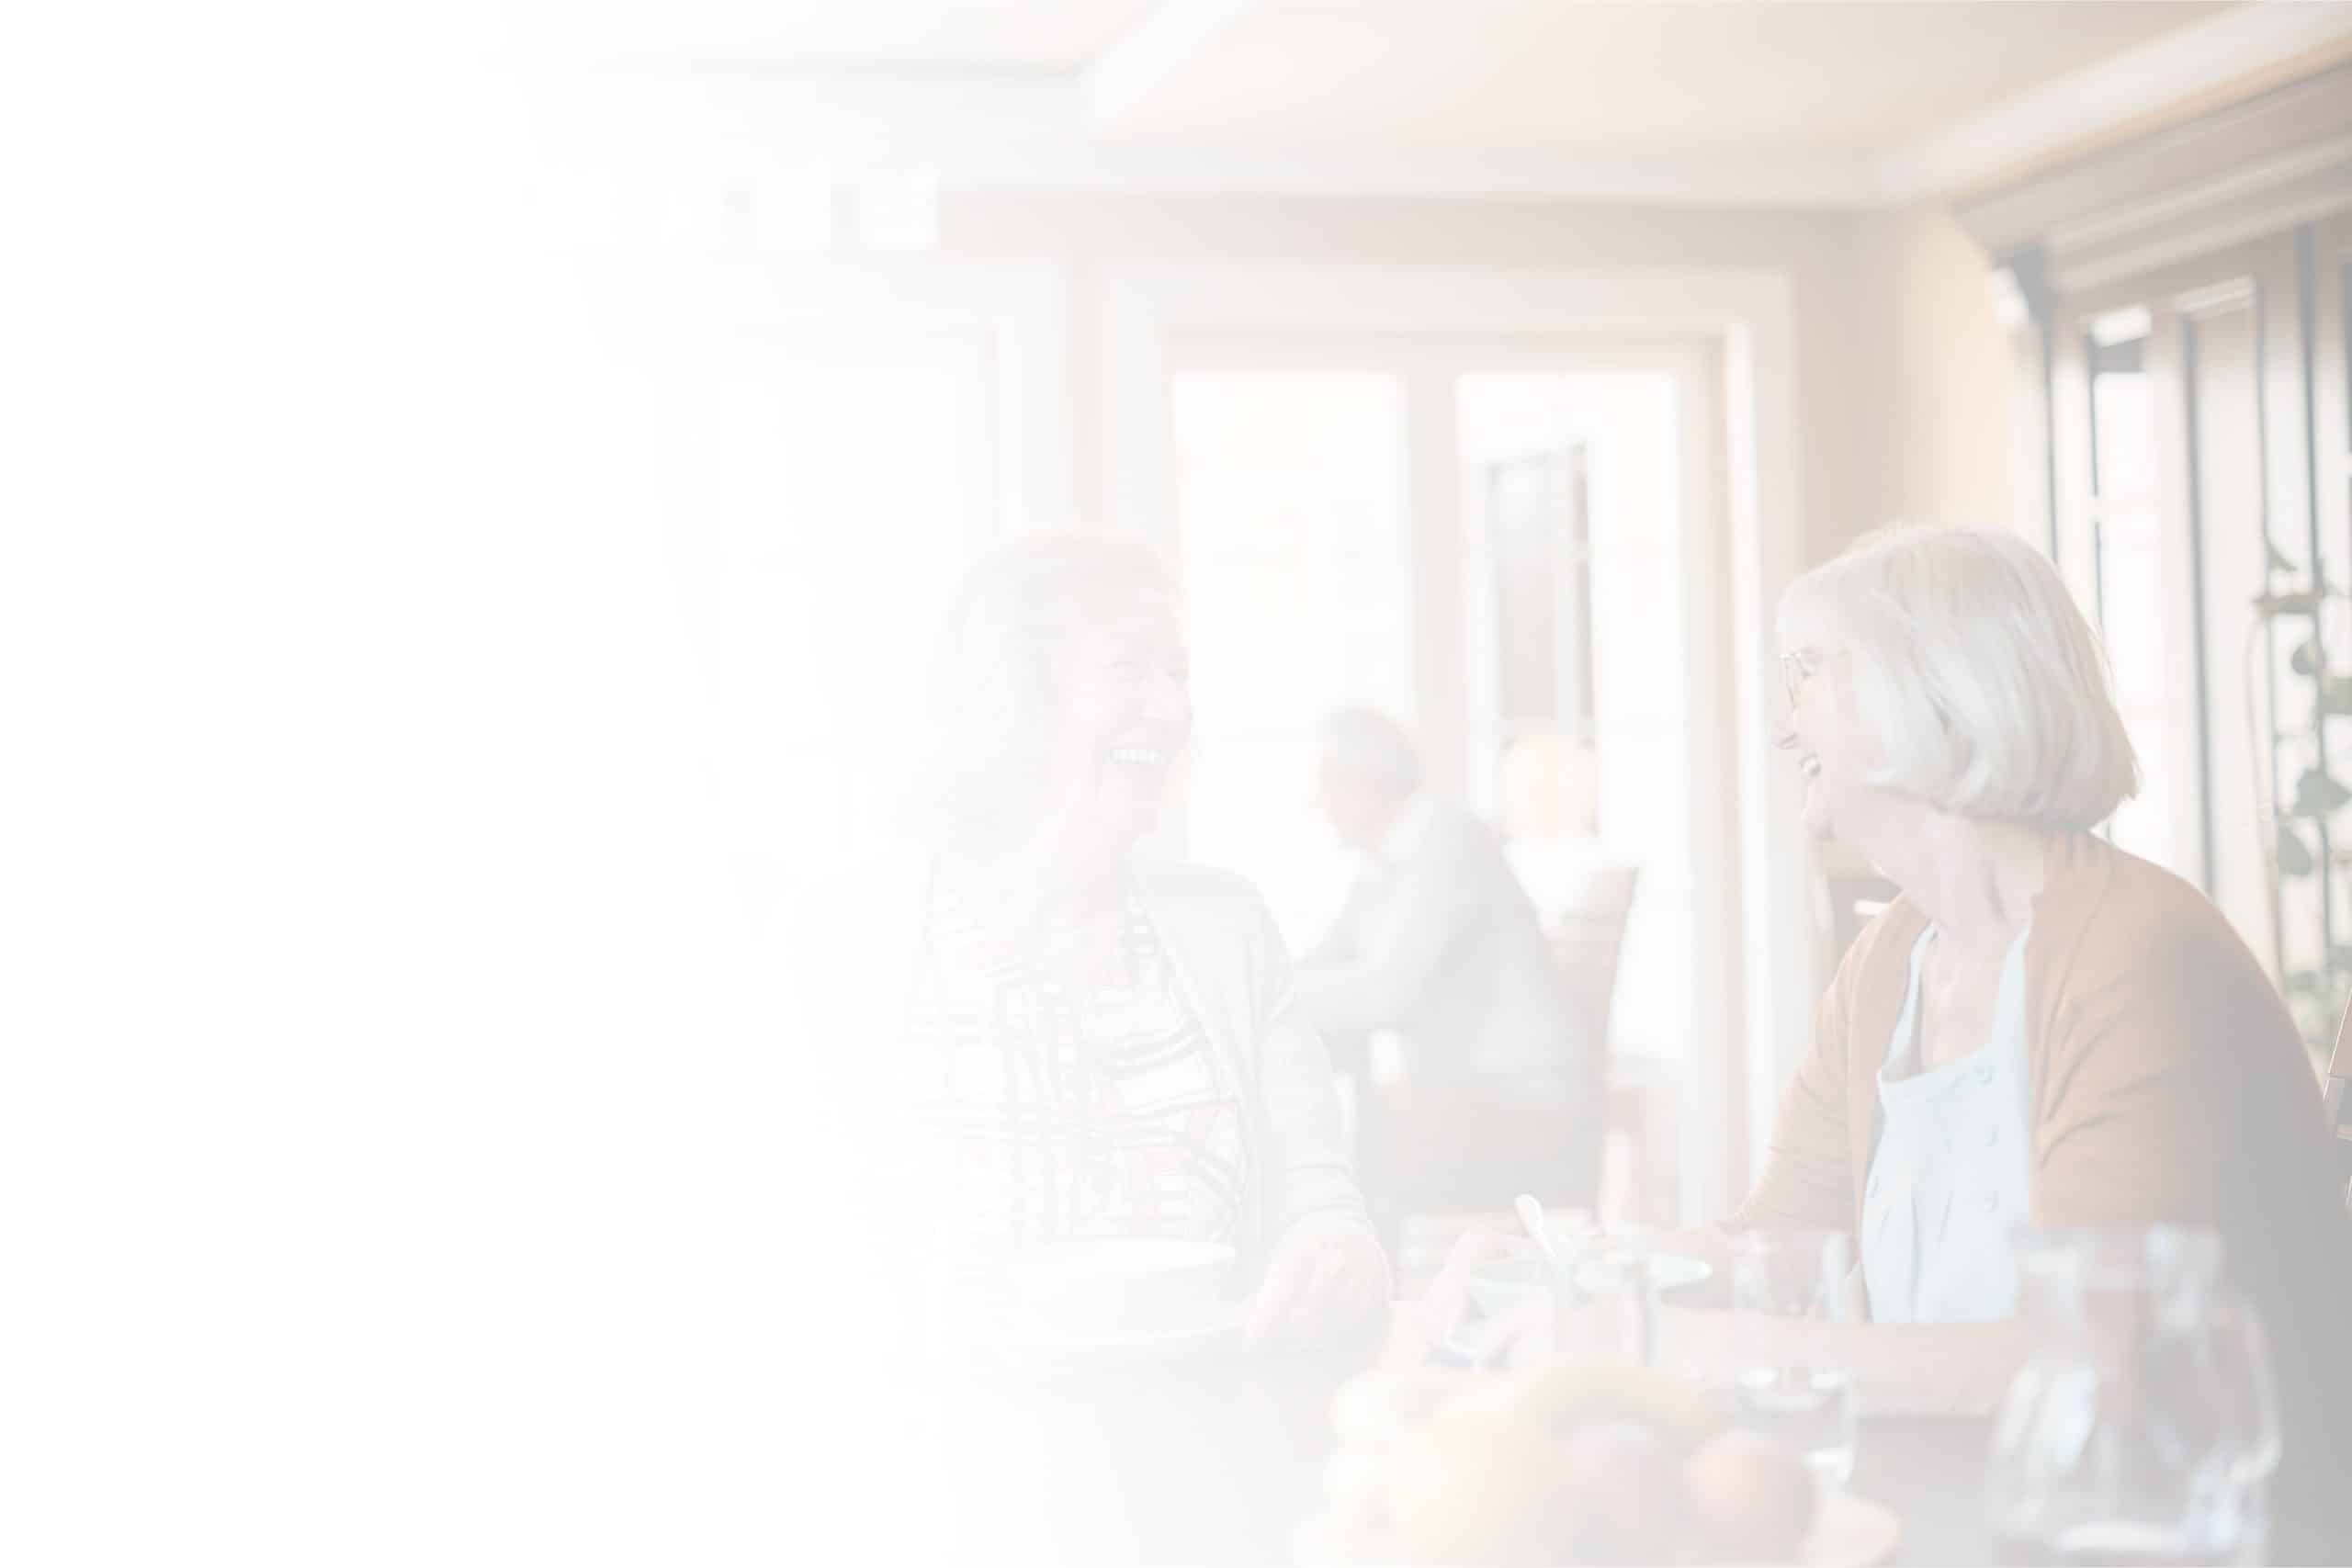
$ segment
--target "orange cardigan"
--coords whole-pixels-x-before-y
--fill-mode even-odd
[[[2165,1222],[2211,1224],[2222,1234],[2230,1274],[2257,1304],[2268,1326],[2288,1444],[2278,1489],[2297,1555],[2347,1562],[2352,1554],[2352,1237],[2312,1065],[2267,975],[2214,907],[2191,886],[2090,834],[2053,840],[2025,953],[2032,1222],[2042,1226],[2134,1226]],[[1782,1096],[1759,1184],[1728,1223],[1735,1228],[1860,1227],[1861,1198],[1880,1119],[1876,1079],[1907,989],[1908,956],[1926,919],[1915,904],[1900,899],[1857,938],[1819,1005],[1812,1047]]]
[[[2331,1190],[2332,1151],[2313,1071],[2287,1010],[2260,965],[2213,906],[2189,884],[2087,833],[2054,840],[2025,952],[2032,1218],[2040,1226],[2132,1225],[2169,1221],[2222,1225],[2257,1216],[2267,1224],[2297,1210],[2342,1212]],[[1759,1185],[1730,1221],[1734,1227],[1859,1226],[1863,1185],[1879,1131],[1877,1077],[1906,993],[1908,957],[1926,919],[1906,897],[1898,900],[1857,938],[1819,1005],[1812,1047],[1782,1097]]]

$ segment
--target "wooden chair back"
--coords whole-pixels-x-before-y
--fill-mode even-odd
[[[2328,1124],[2335,1138],[2337,1177],[2345,1185],[2347,1206],[2352,1204],[2352,1089],[2347,1089],[2347,1082],[2352,1080],[2352,1009],[2348,1009],[2338,1032],[2324,1084],[2324,1101]]]

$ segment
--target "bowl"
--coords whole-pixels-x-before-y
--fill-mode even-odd
[[[1530,1297],[1546,1294],[1555,1287],[1554,1265],[1532,1241],[1519,1237],[1502,1237],[1496,1251],[1479,1259],[1471,1269],[1464,1281],[1464,1293],[1482,1314],[1492,1318],[1510,1312]]]

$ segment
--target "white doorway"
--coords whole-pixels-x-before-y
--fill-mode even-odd
[[[1661,289],[1656,308],[1676,330],[1650,330],[1623,306],[1578,310],[1608,292],[1590,281],[1464,272],[1449,291],[1441,269],[1370,269],[1351,281],[1325,268],[1270,282],[1259,268],[1156,268],[1104,278],[1105,503],[1114,521],[1159,541],[1180,563],[1193,607],[1195,669],[1231,669],[1195,687],[1197,738],[1188,850],[1260,879],[1300,938],[1311,923],[1306,761],[1314,724],[1333,705],[1383,706],[1418,732],[1436,786],[1483,810],[1496,806],[1495,754],[1519,726],[1545,721],[1589,738],[1600,759],[1602,834],[1637,847],[1645,875],[1612,1033],[1620,1064],[1670,1082],[1677,1105],[1680,1213],[1712,1216],[1747,1188],[1762,1120],[1803,1043],[1815,988],[1800,918],[1805,848],[1766,764],[1771,598],[1798,557],[1788,471],[1784,297],[1775,288],[1728,288],[1747,308],[1724,319],[1698,288]],[[1545,561],[1543,591],[1505,600],[1504,557]]]

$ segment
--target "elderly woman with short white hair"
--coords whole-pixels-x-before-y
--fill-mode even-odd
[[[1819,1005],[1812,1046],[1783,1095],[1758,1186],[1728,1223],[1733,1229],[1834,1227],[1855,1232],[1871,1322],[1854,1348],[1880,1386],[1986,1404],[2016,1364],[2012,1337],[1951,1325],[1999,1325],[2017,1306],[2016,1229],[2190,1224],[2219,1231],[2235,1280],[2258,1302],[2289,1359],[2290,1465],[2308,1477],[2336,1463],[2346,1418],[2324,1405],[2352,1393],[2334,1319],[2352,1304],[2352,1244],[2310,1063],[2288,1011],[2257,960],[2199,890],[2093,832],[2137,788],[2137,766],[2097,640],[2048,559],[2008,533],[1905,527],[1873,534],[1790,587],[1778,617],[1791,708],[1783,741],[1804,773],[1808,829],[1845,841],[1897,885],[1902,894],[1852,944]]]
[[[2352,1307],[2352,1243],[2309,1059],[2271,980],[2224,918],[2197,888],[2094,832],[2137,787],[2137,765],[2098,642],[2049,560],[2019,538],[1993,531],[1901,527],[1871,534],[1789,587],[1778,614],[1790,714],[1780,741],[1804,775],[1804,820],[1815,836],[1842,840],[1898,886],[1901,896],[1854,941],[1818,1005],[1811,1044],[1782,1094],[1760,1178],[1728,1230],[1838,1230],[1856,1236],[1866,1324],[1734,1323],[1736,1314],[1669,1313],[1667,1353],[1700,1363],[1723,1356],[1727,1333],[1801,1338],[1850,1370],[1868,1396],[1921,1407],[1983,1411],[1997,1401],[2023,1351],[2012,1235],[2021,1227],[2211,1226],[2221,1234],[2233,1276],[2261,1307],[2284,1365],[2289,1469],[2310,1482],[2347,1461],[2352,1393],[2338,1317]],[[1721,1232],[1681,1238],[1722,1253]]]

